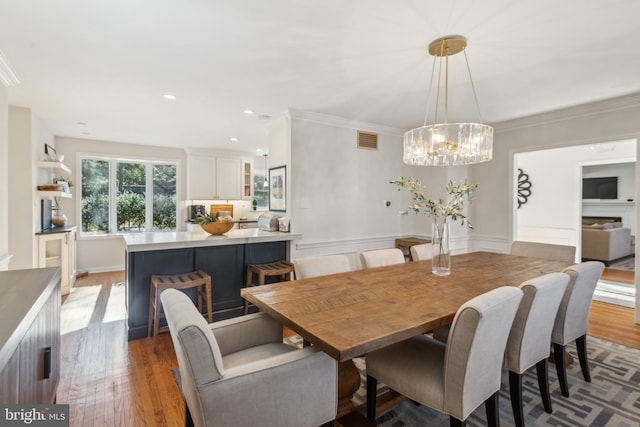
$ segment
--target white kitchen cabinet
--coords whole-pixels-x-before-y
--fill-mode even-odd
[[[69,293],[71,288],[75,283],[76,273],[75,250],[76,233],[75,228],[62,232],[42,232],[37,235],[38,241],[38,267],[61,267],[61,284],[62,294],[65,295]]]
[[[217,157],[216,160],[216,176],[215,185],[217,198],[224,199],[241,199],[242,192],[241,185],[241,160],[237,158]]]
[[[246,160],[242,160],[242,199],[252,199],[253,195],[253,162]]]
[[[215,187],[215,158],[209,157],[194,156],[188,158],[188,177],[189,199],[206,200],[214,198],[216,192]]]
[[[244,163],[251,163],[240,156],[226,155],[215,155],[189,154],[188,159],[188,181],[189,199],[194,200],[210,200],[214,199],[239,200],[244,198],[245,173],[247,169]],[[251,174],[251,166],[248,167],[249,174]]]

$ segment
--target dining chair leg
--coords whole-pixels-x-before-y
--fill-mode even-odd
[[[490,427],[499,427],[499,410],[498,393],[500,392],[496,392],[485,401],[485,408],[487,419],[487,425]]]
[[[377,385],[377,379],[367,374],[366,381],[366,394],[367,392],[366,401],[366,407],[367,419],[371,422],[375,424],[376,412]]]
[[[185,400],[185,427],[195,427],[195,425],[191,416],[191,414]]]
[[[552,413],[552,408],[550,396],[549,392],[548,377],[548,366],[547,359],[545,358],[536,363],[536,369],[538,381],[539,388],[544,408],[546,413]]]
[[[465,423],[467,422],[459,420],[456,418],[452,416],[450,416],[450,427],[463,427],[467,424]]]
[[[565,397],[569,397],[568,387],[566,374],[564,356],[564,345],[553,343],[554,351],[554,362],[556,366],[556,370],[561,390],[562,395]]]
[[[587,357],[586,346],[586,334],[576,339],[576,346],[580,364],[583,376],[586,382],[591,382],[591,378],[589,368]]]
[[[523,427],[524,425],[523,407],[522,398],[522,378],[521,374],[515,372],[509,371],[509,388],[513,413],[515,424],[518,427]],[[487,418],[489,418],[488,411],[487,413]]]

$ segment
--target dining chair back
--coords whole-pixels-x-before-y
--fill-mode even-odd
[[[523,294],[519,287],[503,286],[471,299],[459,308],[454,318],[447,345],[423,334],[369,353],[366,357],[367,381],[367,416],[370,421],[375,421],[376,385],[379,379],[392,389],[415,401],[449,415],[452,425],[461,424],[480,404],[485,403],[489,425],[497,425],[499,416],[497,400],[501,382],[501,369],[508,335]]]
[[[524,256],[571,263],[575,263],[575,254],[576,250],[575,246],[552,244],[535,242],[515,241],[512,244],[510,254],[513,255]]]
[[[550,353],[549,342],[557,311],[570,278],[567,273],[551,273],[524,282],[519,286],[523,293],[523,297],[515,317],[508,339],[505,353],[504,366],[509,372],[509,387],[514,418],[517,427],[524,426],[524,417],[522,407],[522,376],[526,370],[536,365],[539,388],[543,403],[546,412],[551,414],[552,410],[548,387],[547,360]]]
[[[575,340],[581,368],[585,381],[591,381],[586,352],[586,337],[588,326],[588,320],[591,303],[595,289],[605,267],[602,262],[594,261],[588,261],[568,267],[562,271],[567,273],[571,278],[565,291],[556,316],[551,337],[554,354],[554,360],[562,393],[564,397],[569,397],[564,358],[564,347]]]
[[[432,258],[432,243],[425,243],[416,245],[410,247],[410,250],[412,261],[419,261],[428,260]]]
[[[390,248],[388,249],[373,250],[362,252],[360,255],[361,262],[364,269],[405,263],[404,253],[399,248]]]
[[[186,294],[174,289],[167,289],[160,295],[178,361],[179,385],[187,407],[187,422],[191,421],[197,427],[216,425],[239,426],[271,425],[296,427],[301,426],[316,426],[331,422],[336,417],[337,403],[337,361],[314,347],[299,349],[283,343],[283,325],[264,313],[256,313],[208,324]]]
[[[295,273],[295,277],[299,280],[327,275],[347,272],[351,271],[351,267],[349,259],[347,255],[325,255],[323,256],[316,256],[300,258],[293,261]]]

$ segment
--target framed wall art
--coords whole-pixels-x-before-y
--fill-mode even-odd
[[[269,211],[282,212],[286,212],[286,166],[280,166],[278,167],[270,168],[268,177],[269,183]]]

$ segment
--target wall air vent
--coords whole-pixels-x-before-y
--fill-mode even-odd
[[[378,149],[378,134],[369,132],[362,131],[358,131],[357,140],[357,147],[361,149],[365,149],[376,150]]]

